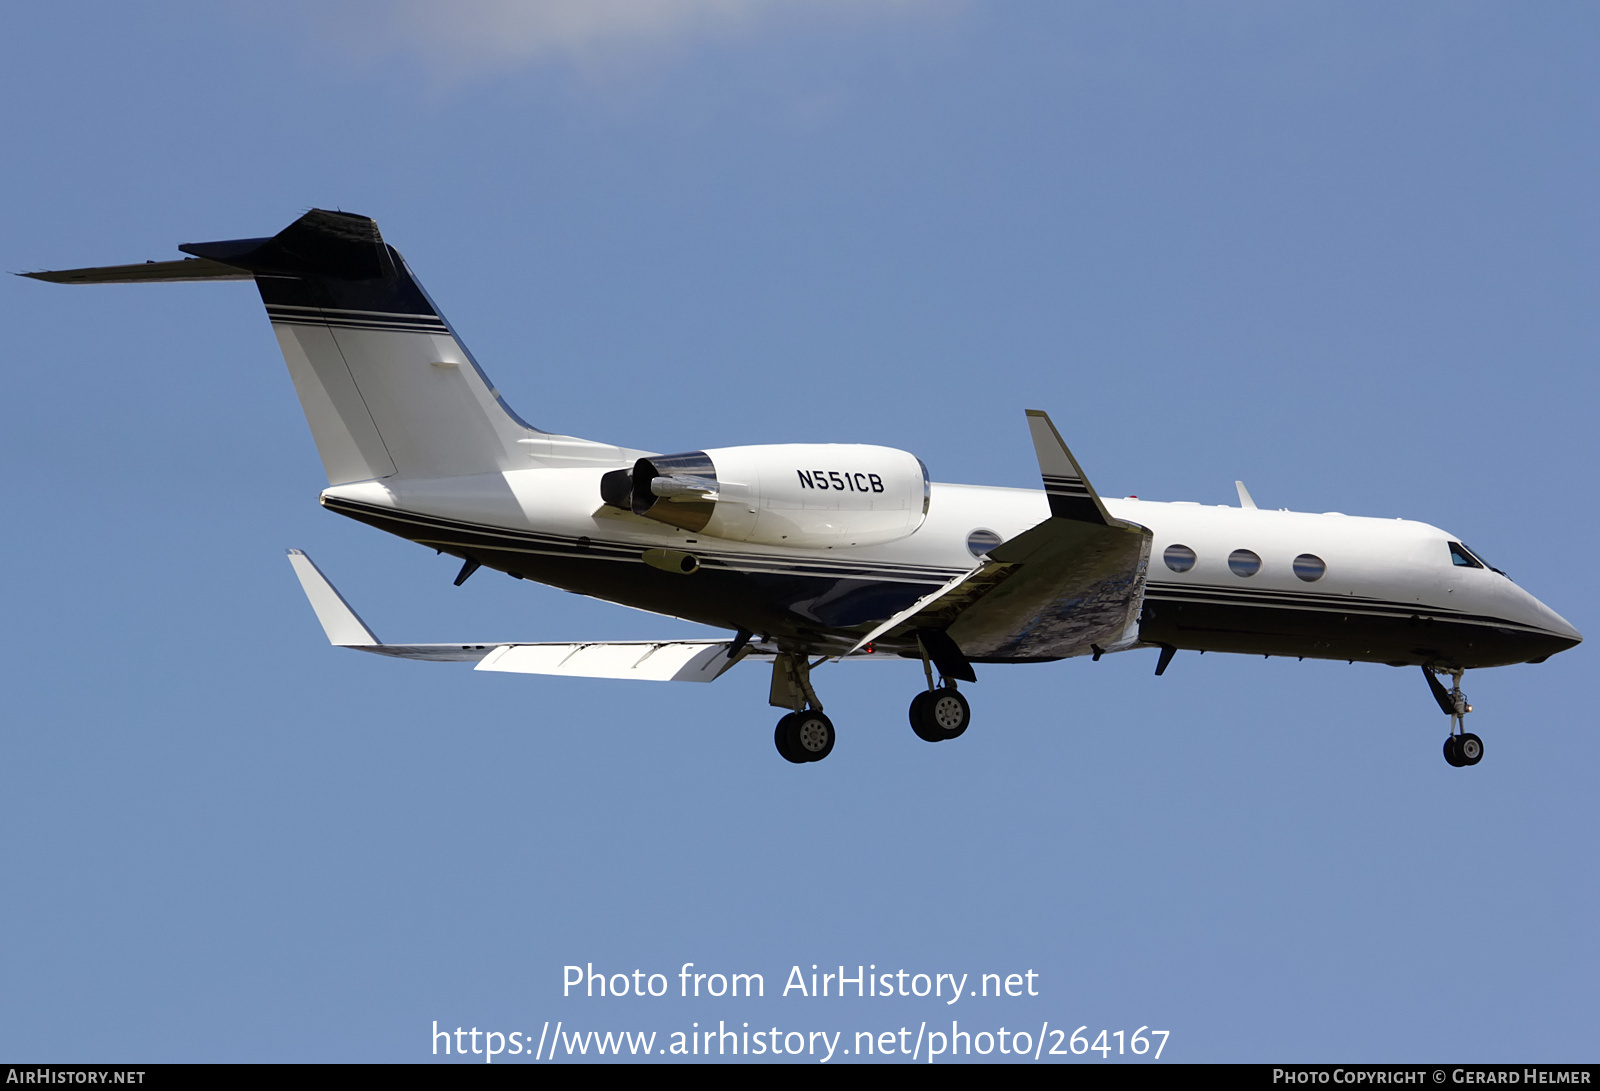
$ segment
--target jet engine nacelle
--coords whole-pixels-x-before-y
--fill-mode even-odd
[[[615,470],[602,477],[601,493],[606,503],[685,530],[734,541],[805,547],[868,545],[900,539],[917,530],[927,514],[930,490],[926,467],[913,454],[885,447],[843,444],[783,444],[735,447],[640,458],[631,470]]]

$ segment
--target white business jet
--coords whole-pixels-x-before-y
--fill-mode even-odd
[[[260,291],[329,479],[324,507],[460,559],[457,586],[481,568],[729,630],[732,639],[585,643],[383,644],[300,550],[289,558],[332,644],[410,659],[476,662],[477,670],[708,683],[745,660],[771,663],[770,704],[787,710],[773,736],[780,755],[797,764],[824,759],[836,737],[811,678],[825,661],[910,658],[922,662],[927,687],[910,703],[911,728],[924,741],[949,741],[966,731],[971,712],[957,682],[976,682],[975,664],[1049,661],[1143,648],[1158,649],[1157,676],[1180,649],[1418,665],[1451,727],[1443,755],[1453,767],[1478,764],[1484,744],[1465,728],[1464,669],[1541,661],[1582,641],[1572,626],[1449,533],[1418,522],[1258,509],[1241,482],[1238,508],[1100,498],[1045,413],[1027,412],[1044,491],[932,483],[918,457],[886,447],[838,444],[743,446],[660,455],[538,430],[511,411],[371,218],[315,209],[273,237],[183,245],[189,259],[24,275],[63,284],[252,279]]]

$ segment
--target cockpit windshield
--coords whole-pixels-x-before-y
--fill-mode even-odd
[[[1488,564],[1461,542],[1452,541],[1448,543],[1452,564],[1459,567],[1480,568],[1485,568],[1504,576],[1504,572]]]

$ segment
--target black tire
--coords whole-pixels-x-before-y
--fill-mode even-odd
[[[1464,764],[1457,747],[1457,737],[1452,733],[1444,742],[1443,755],[1447,763],[1453,767],[1460,767]]]
[[[1474,766],[1482,760],[1483,754],[1483,747],[1482,740],[1473,733],[1465,733],[1458,738],[1457,752],[1461,766]]]
[[[932,693],[927,708],[927,722],[931,731],[942,741],[956,738],[965,732],[971,721],[970,706],[964,697],[954,688],[940,688]]]
[[[775,727],[774,741],[776,748],[781,756],[789,762],[798,764],[807,762],[808,758],[800,755],[795,749],[791,741],[791,731],[794,714],[789,714],[780,719]]]
[[[808,710],[786,717],[788,721],[787,737],[790,749],[795,755],[790,761],[811,762],[823,760],[832,752],[836,739],[835,731],[830,719],[819,711]]]
[[[909,713],[910,724],[915,734],[924,741],[933,742],[941,741],[942,736],[933,729],[929,708],[933,698],[933,692],[924,690],[916,695],[910,704]]]

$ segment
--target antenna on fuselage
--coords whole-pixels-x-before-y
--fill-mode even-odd
[[[1241,508],[1246,509],[1255,509],[1257,506],[1242,480],[1236,480],[1235,483],[1239,498]]]

